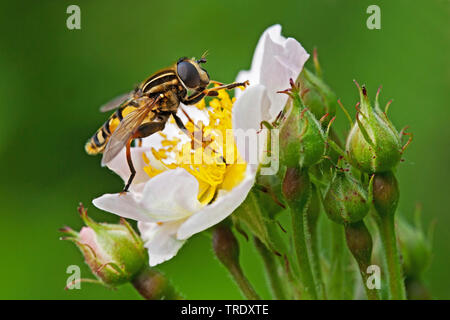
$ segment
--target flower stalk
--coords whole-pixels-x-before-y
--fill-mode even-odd
[[[280,274],[279,269],[279,265],[274,253],[267,249],[265,245],[257,238],[255,236],[254,243],[256,248],[262,258],[265,269],[266,278],[270,288],[273,298],[277,300],[287,300],[286,294],[284,291],[284,282]]]
[[[372,238],[369,231],[366,226],[363,220],[358,222],[345,225],[345,232],[347,245],[350,251],[357,262],[367,296],[369,300],[379,300],[379,295],[376,289],[372,289],[367,286],[369,276],[367,272],[367,269],[371,263],[372,250],[373,246],[372,242]]]
[[[311,186],[307,170],[298,168],[287,168],[283,184],[283,193],[287,201],[289,206],[292,224],[294,247],[296,254],[303,291],[303,298],[314,300],[318,298],[317,291],[312,271],[305,234],[305,212],[310,198]]]
[[[346,257],[345,246],[345,239],[343,227],[342,225],[332,222],[330,228],[331,226],[331,254],[330,261],[331,267],[329,279],[327,283],[328,294],[328,298],[335,300],[340,299],[338,300],[350,298],[346,287],[346,282],[347,274],[345,268]]]
[[[399,195],[399,190],[398,183],[393,172],[387,172],[383,173],[378,173],[374,175],[372,188],[373,196],[373,203],[377,214],[376,216],[386,262],[388,268],[389,298],[396,300],[405,300],[406,296],[405,287],[400,256],[398,248],[395,227],[395,214],[398,203]]]
[[[131,282],[135,289],[139,292],[141,296],[147,300],[179,300],[183,299],[180,293],[174,288],[166,277],[161,273],[157,271],[146,266],[139,272]]]
[[[311,266],[313,274],[314,279],[317,286],[317,291],[319,299],[326,299],[326,295],[324,283],[321,268],[319,249],[318,221],[319,217],[320,209],[320,205],[319,192],[316,187],[312,183],[311,188],[311,199],[305,214],[305,225],[306,223],[305,232],[307,245],[309,250],[309,254],[311,259]]]
[[[212,240],[214,253],[219,260],[227,269],[244,296],[249,300],[260,300],[260,298],[249,281],[244,274],[239,262],[239,246],[238,242],[230,228],[224,224],[216,226],[213,232],[213,236]]]

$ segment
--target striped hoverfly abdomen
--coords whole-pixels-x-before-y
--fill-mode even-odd
[[[85,150],[88,154],[93,155],[99,154],[103,152],[110,137],[118,126],[124,117],[131,112],[137,109],[139,107],[134,104],[128,103],[121,107],[116,110],[109,118],[95,133],[88,141],[85,146]]]

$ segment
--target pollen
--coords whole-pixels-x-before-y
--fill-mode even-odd
[[[214,201],[217,194],[220,190],[229,191],[238,185],[245,178],[246,163],[240,157],[233,137],[232,126],[232,109],[235,99],[230,97],[227,91],[220,90],[217,97],[212,99],[208,103],[204,99],[195,105],[197,109],[208,114],[209,121],[207,125],[201,121],[193,122],[189,121],[184,125],[190,133],[190,141],[182,143],[179,138],[171,138],[161,132],[161,146],[157,148],[152,147],[151,152],[154,158],[160,164],[157,168],[144,153],[145,171],[149,176],[153,177],[167,170],[183,168],[195,177],[199,183],[198,200],[203,204],[208,204]]]

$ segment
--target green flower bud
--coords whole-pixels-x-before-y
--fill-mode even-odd
[[[61,239],[73,241],[81,251],[84,256],[86,262],[95,276],[106,286],[115,287],[121,284],[131,281],[144,267],[148,259],[142,240],[125,219],[121,219],[120,224],[97,223],[87,216],[87,210],[80,206],[79,211],[86,226],[81,229],[79,233],[67,227],[60,230],[69,235]]]
[[[359,182],[350,176],[347,172],[337,171],[324,198],[324,208],[329,218],[333,221],[340,224],[346,224],[358,222],[364,218],[370,209],[370,206],[366,192]]]
[[[345,230],[347,245],[350,251],[359,265],[362,272],[366,272],[367,267],[369,266],[371,262],[372,250],[373,246],[371,234],[362,220],[355,223],[345,225]]]
[[[387,216],[394,215],[397,208],[398,203],[400,194],[397,180],[395,176],[392,172],[385,172],[383,173],[378,173],[373,175],[372,190],[373,204],[378,214],[383,217]]]
[[[367,268],[371,265],[373,244],[371,235],[363,220],[358,221],[358,222],[345,225],[345,230],[346,240],[347,246],[350,251],[357,262],[364,285],[368,299],[371,300],[380,300],[379,293],[375,290],[368,288],[366,284],[369,278],[369,274],[367,272]]]
[[[304,68],[297,79],[300,85],[300,91],[303,102],[318,120],[325,116],[323,125],[327,125],[329,122],[335,115],[337,107],[337,98],[333,91],[324,83],[322,79],[310,71]]]
[[[349,156],[349,159],[352,165],[364,172],[369,173],[385,172],[392,169],[399,163],[403,151],[399,134],[387,117],[386,113],[380,110],[378,99],[379,90],[375,100],[375,109],[371,105],[365,87],[361,87],[356,83],[360,93],[360,108],[356,116],[356,120],[347,138],[346,147],[346,151]]]
[[[288,168],[286,171],[282,186],[282,191],[283,195],[290,205],[296,206],[300,208],[304,208],[308,202],[309,198],[310,198],[311,186],[309,175],[306,169],[292,168]]]
[[[291,89],[283,92],[289,94],[291,98],[288,104],[284,120],[281,124],[280,133],[280,153],[281,157],[280,162],[288,167],[296,167],[299,165],[302,167],[309,167],[321,160],[325,152],[326,142],[325,134],[320,123],[309,109],[304,106],[300,96],[299,89],[291,79]]]

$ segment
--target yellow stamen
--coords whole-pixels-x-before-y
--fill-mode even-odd
[[[217,97],[211,100],[207,106],[204,98],[195,106],[204,112],[208,112],[209,122],[206,126],[201,120],[196,123],[188,122],[184,125],[195,139],[180,145],[180,138],[169,138],[161,132],[162,141],[159,149],[151,148],[153,156],[167,169],[154,168],[144,153],[145,171],[151,178],[169,169],[183,168],[195,177],[199,183],[198,200],[203,204],[211,203],[219,190],[230,191],[240,183],[245,177],[246,163],[240,158],[232,133],[232,109],[235,98],[231,98],[226,90],[220,90]],[[163,161],[169,158],[168,153],[173,154],[174,163],[167,163]]]

